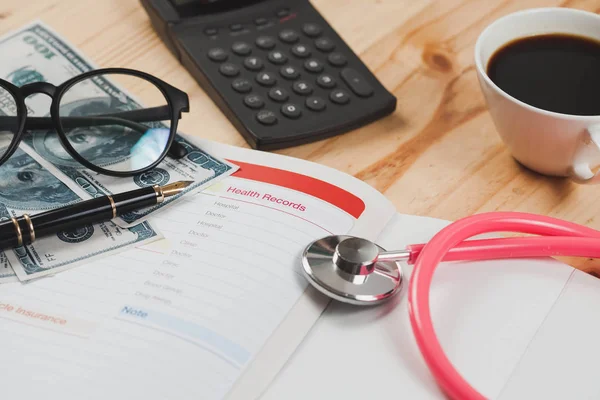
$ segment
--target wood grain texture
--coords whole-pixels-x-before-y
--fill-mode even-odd
[[[564,179],[541,176],[522,167],[514,161],[497,134],[479,88],[474,67],[473,50],[477,36],[486,26],[499,17],[521,9],[558,6],[600,12],[600,0],[361,0],[311,0],[314,4],[382,82],[398,99],[397,111],[386,119],[338,137],[277,152],[334,167],[360,178],[385,194],[402,213],[430,216],[452,220],[483,211],[506,210],[534,212],[566,219],[600,229],[598,198],[600,187],[576,185]],[[245,147],[246,143],[188,73],[168,51],[153,30],[139,0],[1,0],[0,5],[0,35],[38,18],[48,24],[80,49],[100,67],[118,66],[139,69],[155,75],[186,91],[191,99],[191,112],[185,116],[180,125],[182,131],[208,139]],[[567,259],[571,264],[600,276],[600,264],[595,260]]]

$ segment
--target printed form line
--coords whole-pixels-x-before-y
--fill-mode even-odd
[[[254,268],[255,268],[275,277],[284,282],[290,284],[294,284],[294,282],[290,281],[283,277],[275,273],[255,264],[248,262],[248,260],[244,260],[230,256],[230,255],[204,249],[196,249],[203,252],[210,253],[214,254],[223,258],[227,258],[233,260],[241,265],[247,264]],[[260,256],[262,256],[276,262],[276,265],[280,265],[279,261],[273,259],[273,258],[258,254]]]
[[[197,289],[205,290],[223,297],[233,300],[237,300],[236,298],[225,295],[219,292],[214,291],[210,289],[200,286],[184,281],[181,282],[181,284],[187,285],[193,287]],[[216,266],[216,265],[204,262],[205,264],[214,268],[221,268],[234,273],[242,276],[258,284],[263,284],[262,282],[254,280],[250,276],[240,273],[229,268],[225,268],[221,265],[222,266]],[[273,307],[279,311],[283,312],[284,310],[282,309],[276,304],[259,296],[253,295],[253,298]],[[227,283],[227,282],[215,279],[232,287],[240,290],[245,291],[244,289],[239,286]],[[205,277],[209,276],[200,272],[195,271],[190,273],[197,275]]]
[[[233,212],[237,213],[251,216],[258,219],[262,219],[263,216],[248,212],[234,209],[224,209],[219,207],[215,207],[214,204],[208,206],[213,209],[218,209],[222,211],[229,212]],[[293,226],[288,225],[282,222],[273,220],[269,220],[269,223],[272,223],[280,225],[287,229],[292,229],[311,237],[314,236],[306,232]],[[231,221],[242,225],[254,227],[254,225],[250,225],[246,224],[236,221]],[[230,199],[226,197],[222,197],[218,196],[218,198],[225,198]],[[206,193],[198,193],[200,194],[207,195]],[[285,213],[294,216],[294,214]],[[256,204],[254,203],[248,203],[251,204]],[[215,196],[214,194],[210,196]],[[276,209],[274,210],[281,211]]]
[[[261,228],[259,226],[241,223],[241,222],[230,220],[219,220],[225,223],[233,223],[237,225],[245,226],[253,229],[271,234],[278,237],[278,238],[282,238],[300,246],[304,245],[299,243],[298,243],[289,238],[275,232]],[[285,228],[293,229],[298,231],[314,240],[314,235],[309,234],[281,223]],[[168,223],[175,223],[180,224],[189,225],[189,221],[183,221],[169,220]],[[179,232],[168,230],[163,228],[160,230],[167,232],[178,234]],[[276,221],[269,221],[269,223],[273,223]],[[226,231],[221,232],[227,232],[231,233],[232,232]],[[198,226],[197,223],[194,227]]]
[[[220,196],[223,198],[229,199],[229,200],[242,202],[255,205],[262,207],[268,208],[276,211],[281,212],[294,217],[304,220],[304,221],[314,225],[327,232],[330,234],[334,234],[333,233],[316,223],[307,219],[288,212],[286,211],[280,210],[276,208],[256,203],[244,200],[232,198],[225,196]]]
[[[250,293],[255,296],[258,294],[255,292],[251,292],[244,288],[240,286],[231,283],[208,274],[196,271],[190,273],[190,274],[201,276],[209,279],[214,280],[238,290],[242,292]],[[236,271],[228,270],[229,271],[242,276],[254,282],[260,286],[264,286],[272,290],[276,288],[267,285],[263,283],[265,282],[258,281],[251,278],[244,274],[238,273]],[[190,283],[182,282],[184,284],[201,289],[202,288]],[[269,302],[268,300],[264,300],[265,302]]]
[[[301,243],[296,242],[289,238],[284,236],[282,236],[270,231],[265,231],[271,233],[274,235],[278,236],[278,238],[287,240],[292,243],[299,246],[303,246],[303,244]],[[221,221],[226,221],[228,223],[234,223],[240,225],[247,226],[252,228],[256,228],[255,226],[231,220],[223,220]],[[276,247],[272,245],[263,241],[260,241],[254,238],[250,238],[253,240],[266,245],[273,247]],[[249,238],[250,237],[239,234],[227,231],[222,231],[233,235],[237,235],[245,238]],[[210,218],[214,218],[218,220],[221,220],[215,217],[209,216]],[[313,236],[302,232],[308,236]],[[288,227],[284,224],[281,224],[286,227]],[[275,221],[269,221],[271,223]]]
[[[269,206],[268,206],[261,204],[252,202],[245,200],[237,199],[225,196],[220,195],[219,198],[222,198],[234,201],[241,202],[258,206],[274,210],[303,220],[304,221],[309,223],[321,229],[330,234],[334,234],[333,233],[316,223],[307,219],[291,213]],[[204,193],[200,193],[198,194],[204,195]]]

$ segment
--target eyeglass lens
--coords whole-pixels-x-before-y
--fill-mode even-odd
[[[68,141],[77,154],[94,165],[109,171],[128,172],[148,167],[157,161],[167,149],[172,117],[172,110],[160,89],[148,80],[130,74],[110,74],[96,75],[80,81],[69,88],[60,99],[59,114],[61,125]],[[45,158],[57,165],[78,163],[67,154],[56,135],[39,135],[33,146]],[[123,93],[117,87],[139,96],[143,108]]]
[[[0,159],[6,153],[11,142],[18,131],[19,125],[19,119],[16,118],[18,114],[17,107],[17,103],[13,95],[6,89],[0,86]]]

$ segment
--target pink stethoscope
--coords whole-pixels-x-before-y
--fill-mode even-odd
[[[302,262],[305,275],[311,284],[323,293],[337,300],[358,305],[378,304],[388,299],[400,290],[402,279],[400,260],[415,264],[408,288],[408,300],[410,320],[417,344],[432,374],[441,388],[449,398],[464,400],[484,400],[484,396],[475,389],[459,374],[445,354],[434,331],[430,310],[429,294],[434,271],[440,262],[447,261],[556,256],[600,257],[600,232],[590,228],[558,219],[533,214],[512,212],[492,212],[467,217],[452,223],[440,231],[426,244],[410,245],[404,250],[387,252],[370,240],[344,235],[329,236],[311,243],[304,252]],[[472,237],[493,232],[516,232],[541,236],[466,240]]]

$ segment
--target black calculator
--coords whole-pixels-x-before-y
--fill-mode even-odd
[[[194,77],[253,148],[261,150],[274,150],[311,142],[344,133],[379,119],[393,112],[396,107],[396,99],[380,82],[312,5],[308,0],[141,0],[154,28],[171,51]]]

